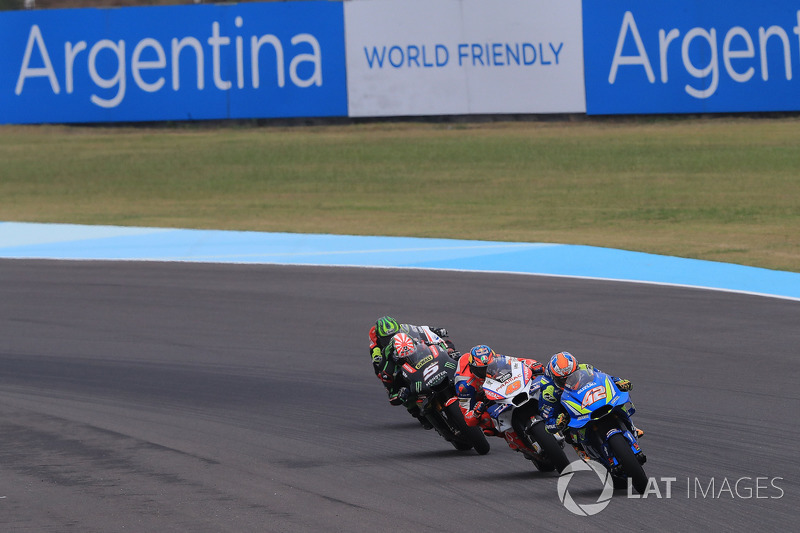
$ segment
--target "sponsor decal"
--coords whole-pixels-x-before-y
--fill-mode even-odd
[[[417,370],[421,368],[425,365],[427,364],[434,359],[433,355],[428,355],[415,364],[414,366]]]

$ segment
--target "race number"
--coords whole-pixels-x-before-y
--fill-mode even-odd
[[[588,391],[584,397],[581,406],[585,408],[586,407],[602,399],[606,398],[606,390],[604,386],[598,386]]]
[[[439,368],[439,364],[435,363],[426,369],[423,374],[423,378],[426,380],[431,376],[437,372],[438,372]]]

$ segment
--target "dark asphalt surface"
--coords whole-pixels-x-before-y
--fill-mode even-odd
[[[800,440],[800,302],[695,289],[533,276],[353,268],[0,260],[0,531],[286,531],[597,531],[797,530],[800,473],[797,444]],[[603,511],[592,517],[573,516],[558,500],[555,474],[541,474],[495,437],[488,456],[460,452],[388,403],[367,356],[367,330],[376,317],[389,313],[404,321],[447,327],[460,349],[487,342],[498,352],[544,359],[560,349],[634,382],[635,422],[647,432],[641,443],[649,459],[644,469],[655,480],[647,499],[631,499],[618,490]],[[601,482],[590,473],[579,473],[568,486],[577,503],[595,503]]]

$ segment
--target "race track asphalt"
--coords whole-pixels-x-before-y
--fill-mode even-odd
[[[784,531],[797,529],[800,480],[797,446],[800,436],[800,302],[700,289],[524,275],[332,267],[14,260],[0,260],[0,528],[4,531],[195,531],[417,531]],[[646,500],[617,491],[604,510],[590,517],[573,515],[558,499],[556,475],[539,473],[500,439],[491,438],[492,451],[486,456],[457,451],[432,431],[425,431],[401,409],[389,405],[367,357],[367,328],[383,313],[404,321],[447,327],[459,349],[486,342],[501,353],[545,359],[560,349],[634,383],[635,421],[645,431],[646,473],[654,478]],[[602,482],[592,473],[578,473],[569,484],[569,493],[578,504],[595,503]]]

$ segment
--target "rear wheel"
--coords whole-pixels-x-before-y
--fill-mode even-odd
[[[541,447],[545,458],[553,464],[558,472],[560,473],[569,465],[569,461],[563,449],[556,439],[554,435],[548,432],[545,427],[544,423],[539,422],[534,424],[531,429],[532,436]]]
[[[642,467],[631,448],[630,444],[623,434],[617,433],[610,437],[608,442],[609,447],[624,471],[631,480],[632,486],[642,495],[647,487],[648,479]]]
[[[467,425],[464,419],[463,414],[458,404],[455,402],[445,407],[445,412],[449,420],[460,432],[460,439],[470,444],[478,454],[483,455],[487,454],[490,450],[490,446],[480,427],[471,427]]]

